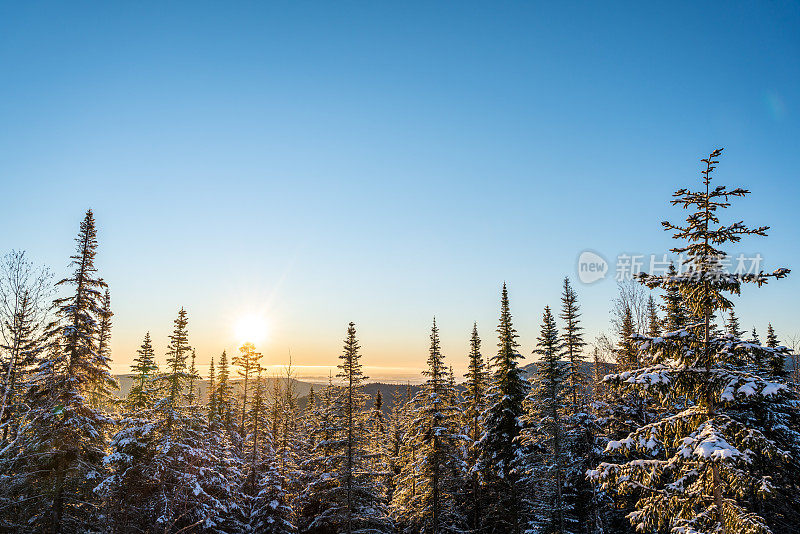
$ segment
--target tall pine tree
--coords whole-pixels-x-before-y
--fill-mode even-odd
[[[454,406],[449,401],[454,397],[449,385],[448,372],[441,350],[438,328],[434,319],[430,337],[430,346],[427,369],[424,373],[426,381],[411,403],[414,414],[400,452],[403,458],[401,469],[396,478],[396,488],[392,505],[393,512],[406,531],[433,534],[448,532],[460,532],[465,522],[457,500],[461,485],[459,460],[457,448],[461,439],[458,432]]]
[[[484,433],[481,438],[478,468],[485,483],[485,526],[489,532],[509,532],[515,534],[521,532],[523,522],[520,517],[522,508],[516,461],[517,455],[515,441],[522,427],[520,419],[524,412],[523,402],[529,390],[529,385],[518,365],[518,360],[522,358],[518,351],[517,333],[513,326],[507,289],[505,283],[502,288],[500,321],[497,330],[499,335],[498,352],[491,360],[492,376],[487,395],[487,408],[484,415]]]
[[[104,311],[101,291],[107,286],[96,274],[95,259],[98,246],[93,212],[89,209],[80,225],[76,253],[72,257],[73,274],[56,285],[71,288],[71,294],[54,300],[56,320],[51,331],[54,341],[39,362],[27,397],[34,413],[24,432],[24,443],[12,469],[20,477],[13,477],[14,482],[23,482],[21,501],[27,512],[21,515],[28,523],[27,528],[48,532],[79,531],[88,529],[98,521],[93,490],[100,480],[107,431],[112,420],[88,401],[93,398],[102,406],[116,384],[110,373],[108,355],[99,351],[99,325]]]
[[[537,347],[534,351],[541,358],[537,361],[534,385],[526,400],[527,413],[524,418],[525,424],[519,441],[528,453],[527,464],[524,468],[529,478],[530,487],[535,489],[534,518],[531,526],[542,532],[575,532],[573,523],[568,525],[568,511],[564,497],[567,456],[566,407],[570,400],[571,392],[568,387],[568,368],[561,359],[562,345],[551,310],[547,305],[544,310],[540,334],[537,340]]]
[[[685,241],[672,251],[688,255],[686,272],[672,276],[641,275],[641,281],[652,288],[678,289],[694,321],[682,329],[656,337],[634,335],[645,361],[664,362],[607,376],[606,380],[621,387],[636,388],[664,404],[682,402],[685,407],[677,414],[667,415],[633,430],[626,438],[609,442],[607,450],[626,452],[627,461],[603,463],[590,475],[605,487],[639,495],[635,510],[628,517],[637,530],[667,530],[696,533],[761,533],[789,531],[798,521],[797,513],[787,504],[797,498],[798,469],[793,459],[800,454],[797,402],[784,382],[768,380],[751,371],[745,363],[757,352],[769,356],[781,351],[715,333],[712,321],[715,314],[733,306],[726,295],[739,294],[743,283],[765,284],[770,278],[783,278],[790,271],[780,268],[771,273],[731,274],[723,268],[726,253],[720,246],[740,241],[742,236],[766,234],[767,227],[749,228],[739,221],[726,226],[719,223],[718,211],[729,207],[729,198],[745,197],[749,191],[710,185],[720,149],[703,160],[702,190],[679,189],[671,202],[691,211],[685,225],[663,224],[677,239]]]
[[[470,348],[468,356],[468,371],[465,377],[464,406],[462,427],[464,434],[467,438],[466,444],[465,467],[470,483],[469,489],[466,493],[465,510],[469,518],[469,522],[472,529],[477,529],[481,522],[481,491],[480,479],[477,464],[480,451],[479,445],[483,430],[483,415],[486,405],[486,398],[488,383],[488,374],[483,356],[481,352],[481,342],[478,332],[476,323],[474,323],[470,339]]]

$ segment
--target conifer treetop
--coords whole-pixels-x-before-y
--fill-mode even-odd
[[[685,188],[675,192],[671,203],[689,211],[685,224],[675,224],[664,220],[661,225],[668,231],[673,231],[673,239],[685,241],[683,245],[672,248],[672,252],[687,255],[685,272],[673,275],[654,275],[641,273],[638,278],[648,286],[668,288],[673,285],[683,286],[705,281],[704,290],[686,302],[694,316],[701,317],[708,311],[725,310],[732,307],[732,303],[725,297],[724,293],[739,295],[742,283],[754,283],[760,286],[768,282],[770,278],[779,279],[789,274],[789,269],[779,268],[770,273],[729,273],[722,270],[721,261],[728,255],[720,245],[740,242],[743,236],[767,236],[768,225],[750,228],[740,221],[725,225],[720,223],[718,211],[731,206],[730,199],[745,197],[751,192],[742,188],[728,189],[724,184],[711,188],[712,176],[722,152],[721,147],[701,160],[705,167],[701,173],[704,190],[693,191]]]

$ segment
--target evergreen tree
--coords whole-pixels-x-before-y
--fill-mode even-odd
[[[752,351],[750,360],[748,364],[750,370],[756,374],[765,375],[769,373],[769,368],[768,361],[765,361],[765,357],[764,352],[757,350]],[[760,346],[761,342],[758,335],[755,327],[754,326],[747,341],[756,346]]]
[[[580,310],[577,300],[577,296],[568,279],[565,278],[561,301],[563,306],[559,317],[564,320],[564,331],[560,339],[562,355],[566,358],[566,378],[564,384],[566,399],[564,407],[563,448],[566,452],[563,467],[564,486],[563,507],[572,510],[572,514],[566,518],[572,523],[568,526],[574,531],[595,532],[598,523],[599,506],[594,488],[585,475],[586,471],[596,464],[596,442],[599,429],[596,418],[591,415],[588,403],[588,393],[585,357],[583,350],[586,345],[583,336],[583,329],[580,323]],[[651,329],[658,328],[658,319],[655,309],[655,303],[651,296],[648,302],[648,315]]]
[[[727,333],[735,338],[740,338],[744,335],[744,331],[741,329],[739,321],[735,314],[733,306],[728,311],[728,318],[726,322],[725,329]]]
[[[26,399],[32,411],[24,430],[19,431],[23,440],[16,456],[4,465],[4,485],[7,494],[16,495],[19,503],[12,516],[26,521],[25,529],[49,532],[72,532],[90,529],[98,520],[93,490],[99,481],[106,444],[106,431],[112,421],[86,401],[93,396],[103,402],[116,384],[110,374],[108,357],[98,351],[98,325],[102,309],[101,290],[107,286],[96,274],[94,262],[97,249],[96,229],[93,215],[90,209],[80,225],[76,254],[72,256],[73,274],[56,285],[72,288],[72,294],[55,300],[53,304],[56,320],[50,331],[54,341],[38,362]]]
[[[782,378],[786,376],[785,365],[785,354],[774,353],[773,357],[770,360],[770,370],[773,377],[780,377]],[[769,323],[767,330],[766,346],[773,349],[776,349],[781,345],[776,335],[771,323]]]
[[[585,357],[582,351],[586,344],[583,338],[583,329],[580,325],[580,308],[577,302],[577,295],[566,277],[564,281],[562,296],[562,310],[560,316],[565,322],[561,343],[569,367],[567,372],[566,385],[571,405],[569,410],[570,416],[582,412],[585,399],[586,380],[582,367]]]
[[[245,423],[245,418],[247,407],[248,385],[249,380],[252,375],[260,366],[259,361],[262,356],[262,354],[255,351],[255,346],[249,342],[243,344],[240,348],[240,355],[233,357],[233,364],[239,366],[239,376],[243,378],[243,384],[241,422],[241,428],[244,429]]]
[[[343,382],[336,404],[337,409],[338,429],[333,440],[328,441],[331,479],[327,488],[320,488],[327,497],[321,502],[325,508],[316,520],[315,524],[334,526],[338,531],[350,533],[361,531],[380,532],[391,531],[391,525],[381,498],[382,492],[379,483],[379,474],[369,471],[372,456],[369,450],[369,438],[367,434],[365,405],[366,397],[363,391],[364,376],[362,369],[360,348],[356,335],[355,325],[351,322],[348,327],[337,376]]]
[[[469,518],[471,529],[477,529],[481,522],[481,505],[480,480],[478,471],[476,467],[480,451],[479,446],[483,430],[483,424],[482,415],[486,406],[486,395],[488,384],[488,375],[484,359],[481,352],[481,342],[477,329],[477,324],[474,322],[470,340],[470,349],[468,357],[468,369],[465,386],[463,419],[462,426],[467,439],[466,444],[466,460],[465,471],[469,474],[470,486],[466,496],[465,510]]]
[[[170,342],[167,348],[166,372],[160,377],[168,396],[160,401],[157,409],[166,417],[167,432],[171,434],[175,420],[181,418],[180,410],[182,405],[181,396],[187,385],[191,379],[188,371],[186,362],[191,348],[188,343],[188,333],[187,328],[188,320],[186,311],[183,307],[178,311],[178,316],[174,321],[173,333],[169,336]]]
[[[487,408],[484,415],[484,431],[480,444],[481,453],[478,468],[485,483],[486,505],[484,518],[487,529],[491,532],[505,532],[518,533],[522,529],[520,494],[516,469],[517,450],[514,444],[522,426],[520,419],[524,412],[523,403],[530,386],[518,366],[518,361],[521,357],[517,350],[517,335],[512,323],[507,289],[504,283],[501,298],[501,315],[497,331],[499,335],[498,352],[492,359],[493,374],[487,396]]]
[[[300,468],[302,439],[298,434],[299,429],[298,420],[298,397],[295,386],[296,382],[290,352],[288,365],[284,369],[284,375],[282,380],[275,380],[274,396],[275,400],[275,412],[279,420],[273,425],[274,431],[274,436],[276,463],[281,486],[292,501],[296,500],[297,494],[296,484],[302,475]]]
[[[312,384],[309,388],[309,392],[307,396],[306,412],[309,413],[313,412],[316,401],[314,386]]]
[[[251,522],[251,528],[253,532],[268,534],[290,534],[298,531],[293,521],[294,513],[288,502],[289,497],[283,484],[284,480],[279,475],[276,461],[273,454],[259,480],[259,489]]]
[[[639,356],[636,344],[632,337],[636,331],[633,319],[632,311],[629,307],[625,307],[619,335],[619,342],[617,350],[617,365],[622,369],[629,369],[638,367],[639,362],[638,360]]]
[[[460,489],[460,462],[457,449],[460,440],[454,406],[448,402],[454,396],[449,387],[448,374],[441,351],[438,328],[434,319],[431,334],[428,367],[424,374],[428,379],[413,400],[415,416],[410,426],[401,450],[405,460],[397,477],[392,509],[395,515],[408,532],[432,534],[447,532],[460,532],[464,521],[457,500]]]
[[[664,302],[661,306],[665,313],[664,322],[664,330],[667,332],[674,332],[686,326],[687,322],[687,313],[683,301],[682,295],[677,287],[672,286],[663,288],[664,290],[663,298]],[[674,264],[670,264],[667,273],[667,277],[674,277],[678,274]]]
[[[766,346],[770,348],[777,348],[780,344],[771,323],[768,323],[767,333],[767,337]]]
[[[158,367],[155,361],[155,355],[151,340],[150,333],[147,332],[134,360],[134,365],[131,366],[131,371],[134,376],[134,382],[127,397],[126,402],[127,411],[131,412],[135,412],[152,408],[155,401],[155,385],[153,383],[158,371]]]
[[[648,335],[655,337],[659,335],[661,330],[661,322],[658,316],[657,308],[654,297],[651,294],[648,298],[647,306],[648,326]]]
[[[405,463],[405,459],[401,454],[402,446],[409,432],[411,424],[411,404],[412,396],[410,387],[407,383],[405,388],[394,390],[390,415],[388,443],[389,468],[390,474],[387,483],[387,502],[393,502],[396,488],[395,483]]]
[[[98,313],[99,318],[98,341],[98,345],[97,352],[110,360],[110,354],[111,318],[113,314],[111,307],[110,291],[106,285],[105,291],[102,298],[101,307]]]
[[[755,351],[767,355],[783,352],[714,333],[712,316],[733,306],[725,294],[739,294],[743,283],[765,284],[770,278],[783,278],[790,271],[779,268],[772,273],[730,274],[722,268],[725,253],[719,246],[737,242],[745,235],[765,235],[768,227],[748,228],[740,221],[727,226],[719,224],[718,211],[729,206],[729,199],[748,195],[745,189],[728,190],[725,186],[711,187],[711,175],[721,151],[717,150],[704,160],[702,191],[678,190],[672,203],[693,210],[684,226],[664,222],[664,227],[686,242],[672,251],[688,254],[688,271],[676,276],[641,275],[641,281],[650,287],[678,288],[691,315],[700,320],[658,338],[636,335],[640,351],[661,363],[608,376],[606,380],[621,387],[637,388],[665,403],[685,401],[685,409],[634,429],[626,438],[609,442],[608,451],[623,451],[630,457],[625,461],[600,464],[590,475],[605,487],[624,493],[636,491],[639,496],[635,511],[629,514],[630,523],[641,531],[670,529],[675,532],[754,533],[785,531],[798,523],[797,513],[785,504],[797,498],[798,469],[792,459],[800,453],[797,402],[785,383],[768,380],[742,367]]]
[[[208,400],[207,411],[208,409],[208,417],[209,421],[214,421],[218,416],[217,388],[216,385],[216,376],[214,358],[212,355],[209,366],[209,377]]]
[[[228,362],[226,351],[223,351],[220,357],[219,364],[219,369],[217,375],[215,395],[215,400],[219,416],[224,427],[230,432],[232,431],[234,409],[233,392],[233,386],[230,381]]]
[[[145,473],[153,459],[152,409],[157,401],[158,388],[156,382],[158,367],[154,358],[154,350],[149,332],[147,332],[131,367],[134,382],[123,406],[122,418],[118,423],[118,429],[112,437],[110,445],[111,452],[105,460],[109,473],[96,492],[103,497],[106,504],[105,529],[110,532],[123,532],[127,529],[146,529],[152,516],[148,511],[151,483]]]
[[[168,348],[166,372],[159,377],[161,398],[157,399],[152,408],[129,416],[122,421],[122,429],[112,438],[111,451],[105,460],[110,472],[98,492],[104,496],[110,513],[108,530],[112,532],[128,532],[132,530],[177,532],[195,529],[210,532],[241,531],[240,504],[235,488],[240,476],[238,466],[224,435],[213,425],[209,425],[196,409],[184,404],[186,387],[190,379],[186,361],[190,354],[186,312],[182,307],[175,321]]]
[[[111,308],[110,292],[107,285],[101,301],[101,307],[98,312],[99,320],[97,339],[97,353],[103,361],[111,362],[111,348],[110,344],[112,323],[111,318],[113,315]],[[110,400],[109,392],[106,387],[102,387],[97,391],[93,391],[91,396],[93,406],[99,409],[107,409],[105,403]]]
[[[615,440],[620,439],[636,428],[648,423],[652,418],[651,413],[652,407],[644,395],[638,390],[617,391],[612,389],[606,392],[608,400],[603,407],[604,413],[602,414],[603,432],[608,439]],[[636,343],[633,337],[636,333],[633,315],[630,308],[626,306],[623,310],[616,346],[614,350],[616,371],[620,372],[633,370],[639,367],[641,357],[646,357],[638,352]]]
[[[293,521],[294,513],[290,503],[291,498],[287,490],[288,482],[287,477],[281,473],[280,460],[274,448],[274,437],[270,429],[272,427],[268,412],[266,387],[261,377],[261,369],[259,368],[248,415],[247,440],[249,444],[249,471],[246,483],[246,490],[250,497],[249,523],[251,531],[275,534],[292,533],[297,531]],[[279,391],[274,399],[278,405],[281,400]]]
[[[384,414],[383,397],[380,389],[377,389],[372,408],[368,414],[366,431],[368,445],[366,450],[368,469],[376,476],[376,488],[381,503],[385,506],[388,502],[388,488],[391,483],[391,473],[389,465],[389,426]]]
[[[336,510],[330,510],[331,499],[339,499],[335,502],[341,502],[341,488],[338,484],[337,479],[339,456],[333,454],[334,449],[341,443],[339,437],[342,430],[339,424],[336,401],[339,396],[339,387],[332,383],[332,375],[329,375],[328,383],[322,391],[319,401],[315,403],[315,409],[313,417],[313,428],[318,437],[312,444],[312,449],[303,463],[302,485],[303,489],[297,499],[298,519],[298,526],[302,532],[326,532],[342,522],[336,520],[341,514]]]
[[[564,500],[565,474],[568,462],[566,447],[565,414],[571,392],[568,388],[568,369],[561,360],[562,345],[551,310],[547,305],[544,310],[540,334],[537,340],[537,348],[533,351],[541,357],[537,362],[534,385],[526,400],[526,414],[523,419],[525,423],[519,442],[528,451],[529,457],[525,470],[532,488],[536,488],[536,511],[532,526],[543,532],[574,532],[572,523],[568,524],[568,511]]]
[[[265,468],[264,448],[267,442],[271,450],[272,437],[267,438],[266,434],[269,428],[266,398],[266,391],[264,383],[261,377],[261,369],[259,365],[255,383],[251,405],[247,415],[245,434],[245,441],[249,463],[245,486],[245,490],[250,496],[255,496],[258,485]]]
[[[753,327],[750,340],[751,341],[755,344],[756,344],[760,345],[761,343],[755,327]]]
[[[188,371],[188,381],[186,397],[187,406],[193,407],[199,399],[194,386],[196,381],[200,380],[202,378],[197,370],[196,363],[196,351],[192,349]]]
[[[594,348],[593,355],[594,372],[593,397],[590,416],[594,422],[589,450],[584,454],[587,465],[596,466],[602,459],[602,452],[609,440],[623,438],[627,433],[629,416],[628,398],[622,399],[612,387],[603,381],[604,377],[615,369],[616,365],[601,358],[601,347],[607,352],[616,352],[611,346],[611,342],[601,335]],[[592,498],[588,500],[590,517],[586,524],[588,533],[625,532],[633,532],[625,514],[634,508],[629,496],[622,497],[596,484],[592,484]],[[606,461],[623,461],[625,456],[607,454]]]

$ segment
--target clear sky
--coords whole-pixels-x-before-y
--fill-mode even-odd
[[[264,316],[270,335],[260,345],[267,364],[284,363],[289,348],[298,365],[335,365],[348,322],[356,321],[367,367],[424,367],[431,318],[437,316],[448,361],[463,369],[471,323],[477,320],[487,354],[494,351],[500,286],[507,280],[523,354],[530,355],[545,303],[557,307],[562,277],[575,275],[577,254],[591,248],[612,261],[621,253],[659,253],[671,246],[658,222],[685,215],[667,204],[672,190],[698,184],[699,159],[718,145],[726,148],[717,176],[720,183],[747,186],[754,194],[731,209],[730,217],[773,227],[769,238],[742,243],[742,250],[761,253],[767,266],[799,269],[800,7],[796,2],[703,3],[495,2],[193,2],[0,2],[0,158],[2,250],[22,249],[63,276],[83,211],[94,209],[99,229],[98,268],[113,290],[115,371],[125,370],[146,331],[150,330],[162,359],[172,321],[181,305],[189,311],[190,338],[201,362],[237,344],[235,325],[243,315]],[[743,325],[764,329],[771,320],[782,339],[799,333],[800,270],[789,278],[738,300]],[[575,282],[590,337],[607,328],[615,282],[609,279],[588,286]]]

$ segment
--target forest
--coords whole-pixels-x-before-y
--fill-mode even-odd
[[[787,267],[753,273],[729,273],[728,253],[741,239],[767,236],[768,226],[750,226],[736,217],[738,204],[750,191],[718,185],[714,178],[722,149],[705,156],[695,186],[678,189],[668,201],[684,215],[682,223],[660,223],[674,239],[673,252],[687,258],[664,274],[640,274],[611,304],[616,332],[591,341],[584,332],[578,290],[568,276],[561,280],[561,301],[544,307],[535,347],[520,347],[508,287],[502,284],[495,339],[480,339],[477,324],[469,335],[469,354],[444,356],[434,318],[423,384],[397,388],[390,399],[368,394],[356,322],[345,325],[337,375],[300,398],[289,366],[283,378],[267,380],[259,351],[251,342],[212,358],[206,395],[197,390],[201,378],[192,344],[190,312],[178,309],[166,354],[156,354],[150,334],[145,332],[133,365],[130,391],[120,399],[110,365],[113,315],[110,289],[96,263],[98,227],[91,209],[81,221],[69,272],[59,282],[17,250],[5,255],[0,273],[2,347],[0,357],[0,530],[7,532],[78,533],[566,533],[774,534],[800,532],[800,408],[796,358],[770,324],[762,344],[757,333],[742,330],[731,297],[787,277]],[[466,376],[455,376],[453,362],[468,363]],[[769,320],[769,304],[762,303],[760,313]],[[522,366],[523,355],[532,355],[534,364]]]

